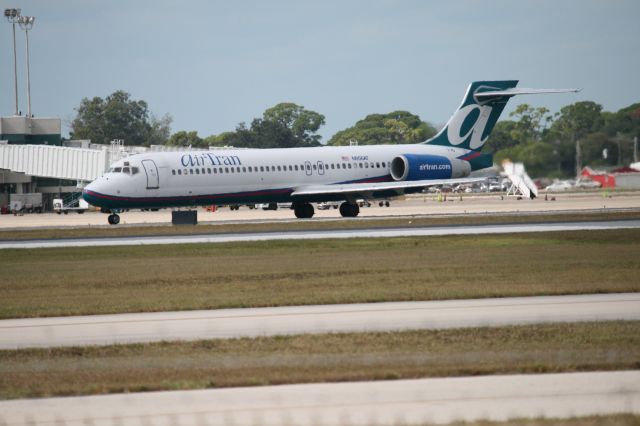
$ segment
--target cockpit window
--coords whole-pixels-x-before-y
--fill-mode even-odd
[[[126,173],[128,174],[130,173],[130,169],[129,167],[126,167],[122,168],[122,173]]]
[[[112,170],[112,172],[116,173],[120,173],[122,170],[122,168],[120,167],[114,167]]]
[[[132,167],[131,169],[131,173],[135,175],[136,174],[140,171],[139,170],[137,167]]]

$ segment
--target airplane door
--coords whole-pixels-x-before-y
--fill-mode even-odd
[[[147,185],[146,189],[159,189],[159,178],[157,166],[153,160],[142,160],[142,164],[146,174],[147,178]]]
[[[319,175],[324,175],[324,165],[322,161],[318,161],[317,163],[318,171]]]
[[[309,161],[305,161],[304,166],[305,164],[305,172],[307,176],[311,176],[312,172],[311,166],[311,162]]]

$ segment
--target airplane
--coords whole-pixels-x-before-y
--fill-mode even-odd
[[[108,223],[116,226],[120,220],[118,213],[126,209],[143,209],[205,205],[224,205],[270,203],[291,203],[296,217],[311,218],[314,214],[313,202],[339,201],[342,217],[356,217],[359,213],[358,199],[386,199],[404,194],[418,192],[429,186],[475,182],[483,179],[470,177],[470,172],[493,166],[492,154],[480,152],[507,102],[514,95],[576,92],[580,89],[534,89],[516,88],[517,80],[496,81],[477,81],[469,84],[462,102],[442,130],[425,142],[415,144],[343,146],[271,149],[227,149],[203,151],[151,152],[133,155],[115,162],[106,172],[83,189],[83,200],[109,214]]]

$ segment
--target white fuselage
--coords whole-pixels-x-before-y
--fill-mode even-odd
[[[323,185],[393,181],[390,171],[391,161],[400,155],[414,154],[444,156],[453,163],[462,162],[457,158],[469,153],[467,149],[421,144],[391,145],[269,149],[226,149],[203,151],[162,152],[137,154],[114,163],[108,171],[85,188],[84,198],[92,204],[111,209],[178,206],[204,204],[231,204],[288,201],[292,190],[311,185]],[[320,201],[342,199],[346,197],[320,194],[306,201]],[[451,178],[468,176],[468,168],[453,168]]]

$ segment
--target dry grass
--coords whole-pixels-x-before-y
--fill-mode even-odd
[[[306,220],[280,221],[264,223],[202,224],[195,226],[171,226],[170,224],[121,226],[113,227],[108,226],[26,230],[0,230],[0,241],[17,240],[72,238],[165,235],[210,234],[253,232],[278,232],[302,230],[349,229],[398,227],[413,227],[455,225],[553,222],[596,220],[617,220],[640,219],[640,211],[600,212],[570,212],[539,213],[513,213],[471,214],[460,216],[408,216],[401,218],[362,218],[342,220]]]
[[[500,235],[300,241],[251,242],[247,243],[20,250],[3,252],[0,261],[2,276],[0,283],[0,318],[4,318],[242,307],[491,297],[640,291],[640,229],[566,232]]]
[[[560,372],[629,369],[640,369],[640,321],[537,325],[488,328],[420,331],[283,336],[265,338],[216,340],[88,347],[0,351],[0,398],[13,398],[180,389],[187,389],[311,382],[327,382],[495,374]]]

